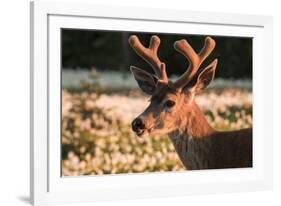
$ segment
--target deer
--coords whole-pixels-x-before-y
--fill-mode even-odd
[[[179,40],[174,43],[174,48],[186,58],[189,63],[187,70],[175,81],[169,80],[166,71],[166,66],[158,57],[158,49],[160,45],[160,38],[154,34],[151,38],[149,46],[145,47],[136,35],[129,36],[129,43],[135,52],[152,67],[154,74],[153,74],[134,66],[130,66],[130,70],[140,89],[145,93],[150,96],[149,105],[141,114],[132,121],[131,126],[134,133],[139,137],[155,135],[168,135],[173,144],[175,150],[184,166],[187,170],[241,168],[252,167],[252,128],[248,128],[232,131],[219,131],[211,127],[195,100],[195,95],[202,91],[211,83],[214,78],[218,62],[217,58],[212,61],[209,65],[202,69],[201,65],[214,49],[216,44],[215,40],[208,36],[205,39],[205,43],[199,53],[196,53],[186,39]]]

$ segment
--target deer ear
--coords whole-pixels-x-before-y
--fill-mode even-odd
[[[195,93],[200,91],[206,88],[212,81],[215,75],[215,72],[218,60],[216,58],[214,61],[205,68],[202,71],[199,75],[198,74],[197,80],[195,84],[192,89]]]
[[[158,79],[153,75],[143,70],[133,66],[131,66],[130,69],[141,90],[147,94],[152,95],[155,90]]]

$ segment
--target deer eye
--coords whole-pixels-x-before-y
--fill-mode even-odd
[[[174,106],[175,104],[175,102],[171,100],[167,100],[164,104],[164,106],[170,108]]]

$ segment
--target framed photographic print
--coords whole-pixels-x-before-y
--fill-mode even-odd
[[[140,198],[262,190],[272,188],[272,141],[273,137],[272,84],[272,18],[265,16],[242,15],[150,9],[108,7],[99,5],[35,1],[31,3],[31,174],[31,197],[33,204],[62,203]]]

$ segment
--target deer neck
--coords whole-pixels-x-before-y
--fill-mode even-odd
[[[209,124],[206,119],[203,113],[199,108],[195,102],[194,102],[192,106],[192,111],[186,111],[182,113],[183,115],[179,117],[179,125],[178,129],[170,133],[169,132],[169,136],[172,141],[177,153],[185,167],[189,169],[197,169],[208,168],[209,161],[207,161],[210,156],[209,156],[211,141],[210,143],[210,138],[212,134],[216,132]]]
[[[206,119],[204,114],[198,106],[194,100],[188,107],[183,106],[183,109],[178,117],[178,122],[177,120],[179,133],[182,134],[187,137],[192,138],[203,138],[215,132],[215,131],[210,125]]]

